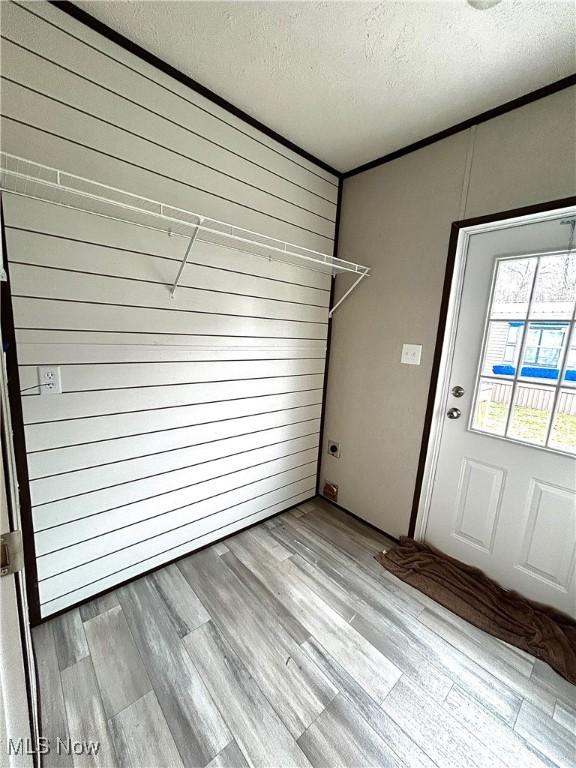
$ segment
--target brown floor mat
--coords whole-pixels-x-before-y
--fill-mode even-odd
[[[426,545],[402,536],[399,543],[386,552],[379,553],[375,557],[388,571],[433,599],[472,624],[502,640],[523,650],[546,662],[567,680],[576,685],[576,621],[549,607],[527,600],[517,593],[505,590],[478,569],[464,564]]]

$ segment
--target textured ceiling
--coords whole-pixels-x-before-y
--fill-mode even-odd
[[[80,7],[337,169],[346,170],[390,152],[576,71],[576,4],[571,0],[505,0],[489,10],[476,10],[464,0],[357,2],[240,2],[129,2],[76,2]]]

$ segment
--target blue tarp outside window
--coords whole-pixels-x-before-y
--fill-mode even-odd
[[[527,334],[526,345],[524,352],[524,362],[529,364],[523,366],[520,371],[521,377],[543,379],[558,380],[560,355],[565,335],[569,327],[569,322],[530,322]],[[502,363],[493,366],[492,370],[494,374],[513,376],[517,369],[507,361],[516,359],[516,355],[510,347],[517,344],[522,336],[515,330],[524,326],[524,321],[509,321],[510,330]],[[564,380],[569,381],[576,381],[576,369],[569,368],[566,372]]]

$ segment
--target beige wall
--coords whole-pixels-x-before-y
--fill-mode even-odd
[[[338,255],[373,267],[373,274],[334,314],[324,437],[341,443],[341,458],[327,457],[324,444],[321,478],[339,484],[339,504],[394,536],[407,533],[414,490],[441,297],[451,222],[576,194],[576,89],[568,89],[345,181]],[[402,343],[423,344],[422,363],[420,367],[400,365]],[[337,293],[346,288],[346,278],[337,278]]]

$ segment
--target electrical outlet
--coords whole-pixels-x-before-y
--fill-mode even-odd
[[[62,391],[60,367],[54,366],[38,366],[38,376],[40,388],[40,395],[46,395],[57,394],[62,393]]]
[[[328,454],[336,458],[340,458],[340,447],[339,443],[332,440],[328,440],[328,445],[327,450]]]

